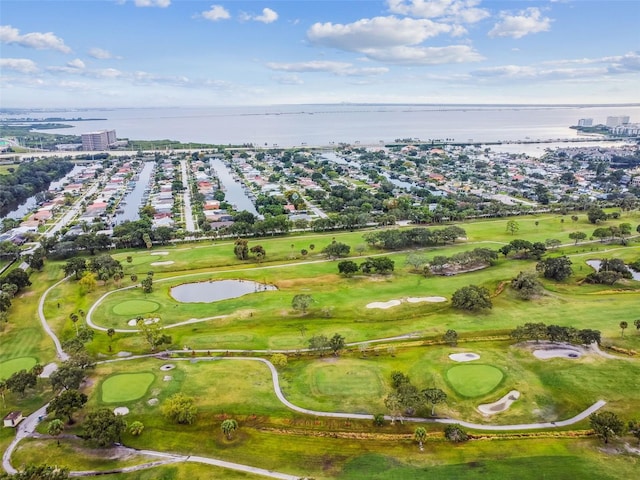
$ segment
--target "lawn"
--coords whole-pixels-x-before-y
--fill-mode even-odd
[[[148,389],[155,379],[155,376],[149,372],[143,373],[133,373],[114,375],[109,377],[104,380],[101,386],[102,402],[107,403],[121,403],[136,400],[142,397],[146,394]]]
[[[471,365],[457,365],[448,369],[445,376],[452,388],[461,396],[471,398],[483,396],[495,390],[504,378],[504,374],[500,369],[490,365],[480,364],[475,364]]]
[[[30,370],[37,362],[36,358],[32,357],[21,357],[9,360],[0,363],[0,380],[6,379],[14,373],[24,369],[25,370]]]

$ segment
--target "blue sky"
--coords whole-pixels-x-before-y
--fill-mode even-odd
[[[378,103],[640,103],[640,0],[598,0],[494,1],[472,0],[345,0],[245,1],[153,0],[2,0],[0,7],[0,107],[50,108],[61,107],[196,106],[359,102]]]

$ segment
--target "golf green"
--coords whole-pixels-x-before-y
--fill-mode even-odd
[[[102,383],[101,390],[102,401],[106,403],[126,402],[136,400],[144,396],[152,383],[155,379],[155,375],[148,372],[146,373],[118,374],[109,377]]]
[[[482,396],[487,394],[494,390],[501,382],[504,377],[503,373],[499,368],[489,365],[477,364],[471,365],[460,365],[451,367],[446,373],[446,378],[450,385],[456,392],[462,396],[470,398]]]
[[[136,315],[153,312],[159,309],[160,306],[157,302],[148,300],[128,300],[117,304],[112,308],[114,314],[121,315]]]
[[[5,379],[9,377],[13,374],[21,370],[30,370],[35,364],[36,366],[37,360],[33,357],[22,357],[0,362],[0,379]]]

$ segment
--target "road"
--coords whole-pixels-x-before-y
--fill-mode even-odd
[[[78,214],[82,206],[82,202],[87,198],[93,195],[99,189],[99,181],[95,181],[93,185],[80,197],[58,221],[43,235],[46,237],[52,237],[59,231],[73,220]]]
[[[184,212],[185,228],[187,232],[194,232],[197,230],[194,222],[192,210],[191,205],[191,194],[189,184],[189,180],[187,168],[187,161],[183,159],[180,161],[182,174],[182,180],[184,189],[183,192],[183,202]]]

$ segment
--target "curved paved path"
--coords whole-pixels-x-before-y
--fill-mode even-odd
[[[47,334],[53,341],[56,349],[57,355],[62,361],[68,360],[69,356],[62,348],[61,343],[48,324],[44,312],[44,304],[49,293],[60,284],[68,280],[71,277],[65,277],[48,288],[40,297],[38,308],[38,314],[43,328]]]

